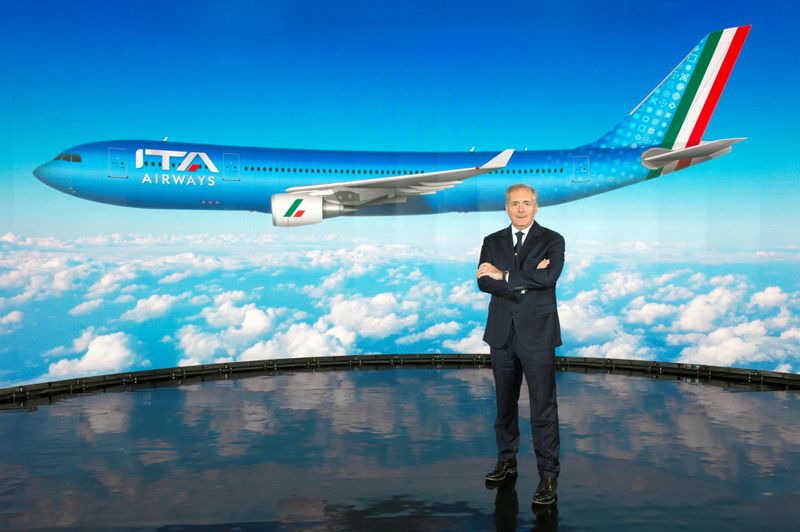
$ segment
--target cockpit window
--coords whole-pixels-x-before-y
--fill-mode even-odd
[[[54,160],[62,160],[70,162],[82,162],[82,156],[76,153],[72,154],[66,153],[61,153],[56,156]]]

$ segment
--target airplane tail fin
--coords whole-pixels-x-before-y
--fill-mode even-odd
[[[750,29],[750,24],[712,32],[702,39],[697,45],[667,76],[661,83],[636,106],[622,122],[589,146],[609,148],[649,148],[656,147],[668,150],[679,150],[698,145],[707,126]],[[684,160],[675,163],[678,169],[689,165],[690,161]],[[662,168],[651,172],[653,177],[661,174]]]

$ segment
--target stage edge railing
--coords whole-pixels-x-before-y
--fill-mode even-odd
[[[488,367],[492,359],[486,354],[403,354],[399,355],[363,355],[276,359],[210,364],[129,372],[78,378],[4,388],[0,389],[0,409],[32,407],[41,404],[47,404],[70,395],[106,391],[129,390],[137,388],[173,384],[186,384],[200,381],[224,379],[258,373],[269,374],[282,371],[310,371],[370,368],[427,367],[438,368]],[[652,378],[666,377],[703,382],[736,384],[752,390],[800,390],[800,375],[760,370],[652,361],[560,356],[556,358],[558,370],[565,371],[593,373],[598,372],[648,376]]]

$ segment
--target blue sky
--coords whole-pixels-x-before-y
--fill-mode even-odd
[[[346,3],[213,2],[109,4],[89,1],[16,3],[0,23],[0,59],[9,66],[7,83],[0,84],[0,114],[7,125],[0,134],[0,273],[0,383],[41,378],[60,360],[88,360],[61,365],[79,372],[98,371],[92,353],[117,354],[106,361],[112,369],[173,365],[204,352],[208,361],[297,347],[288,331],[313,335],[302,327],[318,328],[320,347],[349,352],[446,351],[472,339],[486,312],[470,278],[482,236],[507,224],[504,213],[369,219],[338,219],[288,232],[272,228],[270,217],[234,212],[143,211],[86,202],[52,190],[34,179],[31,170],[68,146],[96,140],[146,138],[239,145],[335,149],[424,150],[569,148],[594,140],[625,116],[709,30],[750,23],[753,28],[704,138],[749,137],[724,158],[625,189],[541,211],[536,219],[566,236],[569,268],[560,286],[560,300],[597,311],[575,317],[571,351],[596,346],[597,357],[617,353],[675,360],[687,345],[701,345],[700,333],[724,342],[726,333],[759,350],[723,362],[800,371],[793,340],[772,341],[797,326],[800,190],[794,144],[798,112],[793,103],[800,74],[791,62],[800,48],[793,23],[798,10],[789,2],[558,3]],[[708,299],[725,310],[709,323],[680,321]],[[414,309],[396,310],[426,286],[443,294]],[[677,270],[683,298],[664,290],[654,279]],[[627,283],[624,296],[587,295],[611,283]],[[391,335],[372,335],[367,317],[382,316]],[[364,318],[360,324],[334,320],[335,307]],[[382,259],[361,259],[357,248],[372,245]],[[605,335],[584,336],[579,327],[606,329]],[[191,339],[210,342],[205,351],[193,350]],[[253,334],[242,332],[249,310]],[[606,345],[619,338],[630,340],[624,347]],[[760,320],[750,331],[732,329]],[[705,360],[717,360],[711,346]]]
[[[8,123],[0,139],[12,152],[0,162],[3,175],[3,224],[19,234],[43,236],[57,231],[79,237],[101,225],[120,231],[156,228],[178,217],[187,232],[196,230],[205,213],[141,213],[78,201],[43,187],[31,177],[32,168],[67,147],[84,142],[120,138],[159,138],[237,145],[342,149],[430,150],[570,148],[596,139],[631,110],[708,31],[749,22],[754,26],[705,138],[748,136],[731,157],[632,190],[623,197],[607,196],[575,207],[637,220],[642,205],[664,204],[664,211],[681,213],[690,228],[702,222],[695,212],[713,202],[712,220],[740,216],[748,236],[774,246],[798,241],[796,167],[793,155],[797,111],[790,105],[800,74],[786,61],[799,46],[792,22],[795,9],[788,1],[765,4],[674,2],[666,4],[564,2],[555,7],[528,2],[487,6],[483,3],[444,4],[404,2],[399,4],[230,2],[223,10],[215,3],[140,3],[110,7],[89,1],[17,4],[3,23],[1,58],[11,66],[11,83],[0,88]],[[240,231],[244,213],[215,216],[215,223]],[[47,219],[51,209],[71,213],[72,222],[55,227]],[[338,223],[337,230],[359,230],[358,224]]]

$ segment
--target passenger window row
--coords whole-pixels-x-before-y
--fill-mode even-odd
[[[330,169],[285,167],[245,166],[243,171],[261,172],[302,173],[345,174],[375,175],[380,176],[422,174],[426,171],[416,170],[411,171],[363,169]],[[507,174],[564,174],[564,168],[530,168],[528,169],[505,169],[497,170],[490,173]],[[145,161],[143,165],[147,166],[160,167],[160,161]],[[70,160],[68,154],[60,154],[56,159]],[[80,156],[74,153],[71,160],[80,162]],[[171,163],[172,168],[176,168],[176,162]],[[207,165],[202,165],[203,169],[208,170]]]

